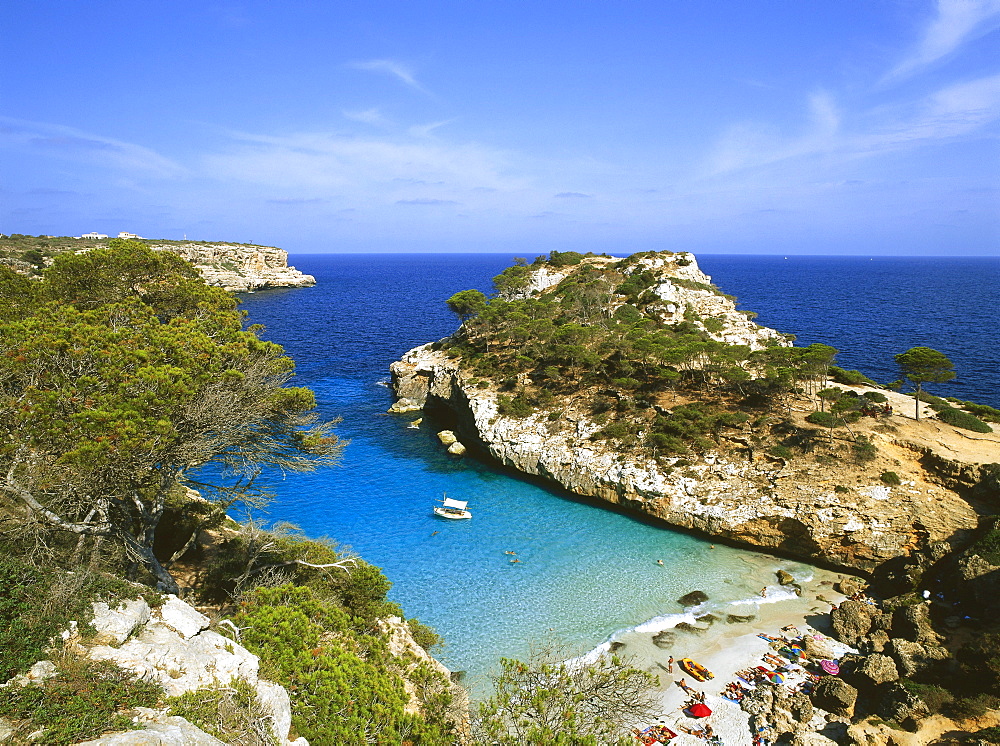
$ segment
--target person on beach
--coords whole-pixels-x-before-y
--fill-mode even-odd
[[[761,589],[760,594],[761,598],[766,598],[767,594],[767,588],[766,586]]]
[[[672,674],[673,672],[674,659],[672,655],[668,658],[667,667],[668,673]]]

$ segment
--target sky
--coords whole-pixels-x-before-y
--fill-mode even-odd
[[[276,245],[293,252],[502,252],[687,250],[706,253],[1000,256],[1000,0],[703,0],[643,0],[271,1],[9,0],[0,7],[0,233],[71,235],[127,231],[154,238],[240,241]]]

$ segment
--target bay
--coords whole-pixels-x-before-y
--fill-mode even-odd
[[[400,255],[296,255],[291,262],[318,279],[316,288],[266,291],[243,297],[250,322],[266,326],[265,337],[280,343],[297,362],[297,383],[315,390],[323,417],[342,417],[337,433],[349,441],[342,467],[315,473],[278,476],[268,518],[297,523],[309,536],[327,535],[381,567],[394,584],[390,597],[443,635],[448,643],[439,657],[452,669],[465,671],[476,689],[502,656],[525,657],[532,643],[551,640],[576,653],[590,650],[617,631],[682,612],[675,599],[692,590],[703,590],[719,602],[753,598],[779,566],[807,576],[809,567],[763,555],[724,547],[586,502],[481,461],[449,458],[437,442],[433,428],[407,429],[408,419],[384,414],[393,399],[387,387],[389,364],[410,348],[452,333],[458,322],[443,301],[456,291],[474,287],[489,292],[490,278],[511,263],[507,255],[480,254]],[[998,307],[997,263],[987,260],[923,261],[801,257],[790,258],[705,255],[698,260],[724,290],[739,296],[745,308],[760,312],[760,322],[798,335],[802,345],[821,340],[842,350],[841,365],[857,367],[884,381],[892,375],[891,355],[919,343],[941,349],[956,362],[960,378],[953,385],[957,395],[996,405],[997,332],[985,309]],[[433,518],[431,508],[442,494],[469,500],[476,518],[466,523]]]

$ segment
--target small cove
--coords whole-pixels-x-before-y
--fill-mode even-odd
[[[314,389],[324,417],[343,417],[338,433],[351,441],[341,467],[323,472],[277,476],[269,519],[296,522],[310,536],[329,536],[382,568],[395,585],[389,597],[401,603],[407,613],[435,627],[448,642],[440,657],[452,669],[466,671],[475,686],[503,656],[525,657],[532,641],[552,640],[579,654],[588,651],[616,633],[661,617],[660,626],[670,626],[683,610],[675,600],[691,590],[704,590],[715,603],[753,598],[781,566],[797,576],[811,576],[815,570],[805,565],[721,546],[576,500],[473,459],[454,460],[443,453],[431,429],[409,430],[406,419],[384,414],[393,398],[385,385],[388,364],[411,347],[451,333],[457,323],[442,301],[456,291],[475,286],[488,292],[490,278],[510,263],[507,255],[311,255],[292,258],[298,268],[316,275],[319,284],[313,289],[268,291],[244,298],[250,322],[267,326],[266,337],[282,344],[299,365],[296,382]],[[469,500],[475,516],[470,522],[450,522],[433,517],[430,506],[443,494]],[[761,311],[761,321],[785,329],[730,279],[714,277],[724,290],[741,296],[745,307]],[[744,276],[753,277],[761,265],[744,264]],[[704,257],[700,264],[711,274],[715,257]],[[737,278],[741,263],[729,263],[729,271]],[[841,364],[865,368],[863,360]],[[504,551],[517,551],[517,564]]]

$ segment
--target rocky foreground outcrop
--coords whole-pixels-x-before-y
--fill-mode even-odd
[[[174,252],[195,265],[208,284],[236,292],[250,292],[265,288],[290,287],[308,287],[317,284],[314,277],[303,273],[287,264],[288,255],[286,251],[273,247],[240,244],[168,243],[151,243],[150,248]]]

